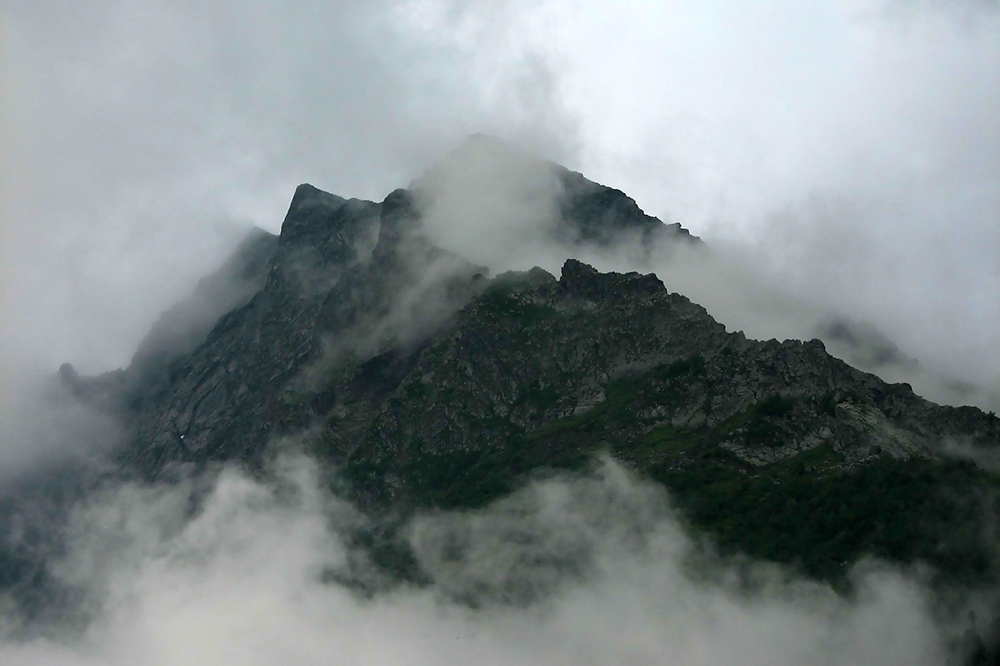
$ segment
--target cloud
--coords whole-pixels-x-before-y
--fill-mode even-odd
[[[542,138],[556,132],[520,106],[551,107],[531,97],[546,75],[542,61],[522,76],[491,75],[492,91],[482,91],[463,60],[469,49],[432,41],[414,24],[412,2],[307,2],[293,7],[275,2],[199,4],[108,0],[84,10],[55,2],[5,4],[7,86],[13,102],[4,139],[11,181],[5,182],[4,239],[7,291],[5,339],[36,363],[55,366],[68,359],[90,373],[124,364],[147,325],[214,265],[251,223],[276,232],[294,185],[307,180],[338,194],[378,200],[413,177],[444,148],[479,128]],[[501,110],[490,98],[506,97]]]
[[[407,182],[468,134],[483,130],[628,192],[646,211],[688,227],[718,248],[734,245],[754,272],[814,307],[835,307],[854,319],[871,321],[912,357],[973,383],[995,384],[1000,371],[988,352],[997,321],[1000,185],[997,78],[999,14],[990,2],[823,2],[807,6],[778,1],[758,5],[623,2],[609,5],[548,0],[512,0],[487,4],[442,0],[318,3],[195,3],[106,0],[84,10],[55,0],[24,2],[5,3],[5,93],[3,207],[4,375],[54,368],[67,359],[87,373],[125,364],[149,325],[211,269],[251,223],[275,232],[295,183],[307,181],[338,194],[376,199]],[[536,255],[525,242],[523,260]]]
[[[6,492],[8,484],[23,474],[41,469],[71,465],[83,467],[89,462],[104,466],[103,456],[125,441],[125,429],[117,418],[79,400],[59,378],[46,378],[20,378],[15,393],[6,396],[0,410],[3,419],[0,426],[0,492]]]
[[[69,553],[59,570],[64,578],[87,587],[93,615],[84,629],[24,640],[11,633],[0,644],[0,656],[9,664],[88,664],[273,663],[277,661],[360,664],[560,663],[943,664],[946,632],[933,621],[931,599],[916,577],[872,565],[856,573],[857,593],[848,600],[817,584],[789,578],[775,568],[753,565],[740,574],[723,563],[708,576],[695,573],[687,561],[695,550],[662,493],[609,462],[590,478],[541,482],[492,507],[470,514],[437,513],[415,521],[410,537],[418,557],[434,581],[428,587],[405,587],[365,600],[337,584],[321,583],[325,571],[346,565],[348,545],[337,535],[360,519],[352,510],[318,489],[315,468],[302,458],[285,458],[273,487],[226,469],[217,478],[197,515],[188,520],[190,486],[119,487],[82,506],[73,519]]]
[[[771,222],[776,237],[784,238],[782,254],[772,266],[761,267],[759,252],[737,242],[714,242],[708,246],[664,240],[650,249],[639,237],[622,232],[615,243],[605,246],[578,243],[562,219],[566,183],[561,180],[559,167],[526,151],[486,137],[474,137],[452,152],[412,185],[418,194],[424,230],[433,242],[491,268],[496,273],[540,266],[556,275],[567,258],[578,258],[605,271],[654,271],[671,291],[682,293],[701,305],[729,328],[759,339],[823,339],[831,353],[864,370],[879,374],[885,381],[910,383],[920,396],[948,404],[972,404],[988,410],[1000,407],[1000,391],[987,380],[984,387],[957,378],[964,376],[954,358],[964,347],[939,341],[930,365],[912,358],[895,343],[897,335],[913,347],[913,340],[898,332],[918,323],[922,305],[897,295],[893,303],[876,308],[883,293],[867,305],[858,299],[857,292],[874,288],[891,293],[882,273],[896,271],[908,255],[901,249],[894,264],[879,262],[879,248],[868,243],[860,220],[850,215],[850,204],[811,207],[789,212]],[[956,300],[929,305],[939,315],[947,308],[958,318],[969,305]],[[836,277],[841,257],[852,257],[858,266],[848,280]],[[822,216],[815,226],[800,227],[800,222]],[[820,274],[830,272],[817,281],[805,273]],[[872,320],[892,331],[890,336]],[[977,312],[988,321],[989,312]]]
[[[497,272],[508,270],[527,270],[537,265],[552,270],[562,265],[560,260],[570,249],[555,238],[563,185],[550,162],[490,137],[473,137],[449,154],[414,183],[424,228],[432,241]]]
[[[32,417],[15,444],[6,430],[2,464],[41,449],[52,453],[111,438],[117,426],[72,415],[64,429],[43,410],[20,402],[27,376],[71,360],[87,373],[124,365],[155,317],[192,288],[252,224],[275,231],[295,184],[306,180],[342,195],[382,199],[470,132],[489,132],[628,192],[649,212],[683,224],[712,243],[715,255],[680,252],[654,266],[669,287],[703,303],[727,325],[757,337],[808,337],[813,323],[831,308],[873,325],[929,367],[988,385],[1000,375],[992,350],[998,315],[1000,177],[997,78],[1000,22],[993,3],[774,2],[752,8],[734,3],[451,2],[213,3],[108,0],[83,7],[53,0],[4,3],[4,86],[0,352],[2,409]],[[226,661],[496,662],[813,662],[815,653],[848,663],[938,663],[943,656],[943,631],[932,622],[926,593],[911,575],[881,570],[858,571],[860,595],[852,601],[763,568],[758,592],[738,591],[725,564],[713,581],[691,578],[683,563],[691,545],[663,502],[614,478],[592,485],[555,482],[479,514],[425,516],[413,525],[412,540],[437,584],[364,601],[317,578],[350,555],[330,523],[331,510],[350,525],[350,511],[301,482],[291,498],[229,470],[221,476],[201,514],[187,521],[183,489],[125,487],[82,509],[76,519],[96,536],[79,533],[61,572],[102,602],[84,632],[30,640],[9,636],[0,652],[9,663],[162,663]],[[531,216],[548,214],[509,198],[469,225],[476,209],[460,196],[436,212],[440,237],[497,262],[527,262],[558,269],[566,249],[536,242]],[[604,269],[636,268],[627,251],[580,256]],[[621,544],[604,537],[610,515],[640,535]],[[625,510],[603,515],[609,495]],[[454,600],[477,600],[476,613]],[[513,235],[495,230],[514,219]]]
[[[493,130],[539,145],[558,146],[563,122],[538,86],[552,78],[543,59],[524,69],[505,70],[506,59],[465,62],[475,45],[436,41],[420,27],[418,2],[217,3],[209,7],[189,2],[103,0],[84,9],[58,1],[13,2],[3,6],[3,176],[0,181],[0,418],[9,423],[24,407],[27,383],[69,361],[85,375],[125,366],[158,315],[192,292],[198,279],[212,271],[253,224],[276,232],[296,183],[308,181],[339,194],[380,200],[392,189],[405,184],[444,150],[475,130]],[[11,449],[27,450],[3,432],[0,459]],[[539,123],[534,109],[550,120]],[[70,430],[64,448],[73,448]]]
[[[971,445],[966,442],[954,440],[945,440],[939,447],[940,454],[944,456],[972,462],[981,469],[994,473],[1000,471],[1000,452],[992,449],[985,449]]]
[[[775,2],[759,5],[661,3],[655,10],[636,3],[596,12],[579,12],[560,2],[551,5],[559,27],[549,41],[571,68],[561,80],[565,104],[580,117],[580,167],[589,175],[627,191],[651,214],[682,222],[715,246],[736,244],[755,271],[811,305],[842,310],[856,318],[872,321],[909,353],[933,367],[979,383],[996,383],[1000,368],[990,360],[990,340],[1000,318],[995,299],[1000,251],[997,212],[1000,201],[1000,134],[989,118],[999,113],[1000,16],[994,3],[909,3],[901,15],[892,3],[823,3],[806,6]]]

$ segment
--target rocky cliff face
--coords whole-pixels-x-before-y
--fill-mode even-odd
[[[429,241],[422,222],[430,179],[390,194],[382,203],[346,200],[304,184],[296,190],[278,239],[263,237],[244,247],[216,283],[242,284],[210,330],[192,327],[174,345],[155,342],[176,337],[153,332],[129,369],[90,380],[63,371],[75,392],[118,414],[128,426],[131,442],[120,454],[123,467],[148,478],[169,478],[175,471],[225,460],[260,466],[271,444],[289,436],[337,469],[336,485],[367,509],[405,511],[419,506],[475,507],[503,495],[542,469],[584,469],[596,454],[609,454],[670,487],[693,523],[714,534],[724,548],[799,565],[813,575],[836,577],[847,562],[868,553],[903,561],[922,559],[972,578],[995,576],[991,545],[979,539],[977,503],[996,494],[997,479],[989,472],[941,457],[942,444],[955,441],[982,451],[1000,444],[1000,419],[972,408],[943,407],[922,400],[906,384],[888,384],[829,355],[821,341],[756,341],[725,330],[707,312],[651,275],[603,273],[575,260],[566,261],[558,278],[540,269],[496,276]],[[648,248],[671,242],[698,243],[685,230],[644,215],[629,197],[555,165],[542,166],[559,184],[552,234],[570,244],[609,244],[626,235]]]

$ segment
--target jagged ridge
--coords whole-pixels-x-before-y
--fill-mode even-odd
[[[408,190],[393,191],[382,203],[346,200],[303,184],[293,198],[262,288],[249,301],[224,315],[193,352],[170,358],[159,380],[126,382],[114,405],[134,433],[123,459],[126,466],[149,478],[162,478],[178,466],[234,461],[259,465],[271,441],[293,434],[321,459],[336,463],[352,497],[370,509],[480,505],[508,492],[540,468],[585,467],[592,454],[605,451],[671,487],[695,520],[737,550],[784,561],[800,561],[814,575],[836,575],[844,563],[868,551],[904,561],[921,556],[942,565],[966,552],[978,560],[961,565],[971,574],[987,575],[981,542],[952,541],[936,521],[921,527],[923,499],[901,508],[907,547],[893,549],[885,523],[841,516],[809,537],[821,556],[817,561],[798,542],[778,549],[740,532],[731,522],[755,510],[746,501],[770,507],[765,520],[788,520],[814,491],[829,499],[831,485],[860,483],[855,497],[926,487],[953,513],[967,511],[970,491],[994,492],[994,478],[980,469],[936,461],[937,444],[949,438],[989,448],[1000,442],[1000,421],[975,409],[942,407],[923,401],[905,384],[887,384],[830,356],[820,341],[754,341],[727,331],[702,308],[668,289],[653,275],[602,273],[571,259],[559,279],[539,269],[487,279],[487,270],[432,245],[421,232],[419,197]],[[564,170],[569,185],[560,210],[581,230],[572,237],[610,242],[614,234],[594,232],[608,226],[652,239],[661,226],[670,237],[686,235],[642,214],[630,199]],[[792,470],[800,479],[786,492],[771,491]],[[946,498],[959,484],[967,487],[957,501]],[[723,498],[734,507],[718,517]]]

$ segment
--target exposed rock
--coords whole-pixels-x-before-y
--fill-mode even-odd
[[[405,511],[422,505],[472,507],[504,495],[539,468],[579,468],[601,450],[671,487],[705,529],[732,529],[732,518],[709,501],[720,495],[751,514],[757,505],[735,503],[743,489],[775,511],[795,511],[813,501],[788,482],[785,496],[770,491],[792,470],[830,503],[829,483],[865,484],[857,502],[870,502],[871,484],[901,484],[890,492],[910,499],[904,518],[926,531],[926,547],[910,539],[907,552],[887,550],[895,542],[881,525],[864,522],[866,532],[841,545],[847,527],[832,521],[819,543],[853,550],[835,558],[838,564],[867,550],[893,557],[953,558],[959,542],[949,541],[940,521],[920,524],[921,502],[965,502],[972,490],[916,491],[937,474],[952,484],[973,482],[987,488],[982,471],[966,465],[953,474],[934,457],[944,439],[990,450],[1000,444],[1000,419],[973,408],[942,407],[921,399],[905,384],[889,384],[830,355],[821,341],[757,341],[727,330],[700,306],[666,288],[655,275],[604,273],[571,258],[558,278],[539,268],[487,278],[488,270],[431,244],[424,232],[419,193],[397,189],[380,204],[335,197],[303,184],[296,192],[266,270],[251,262],[247,273],[261,288],[218,319],[211,331],[169,351],[164,371],[152,379],[130,367],[118,376],[148,379],[100,380],[131,431],[131,445],[121,454],[124,467],[149,478],[164,478],[178,465],[195,468],[223,460],[259,466],[271,442],[290,435],[340,471],[342,486],[362,507]],[[602,242],[622,233],[637,233],[654,249],[658,237],[688,236],[645,215],[624,195],[552,166],[566,185],[562,221],[575,229],[569,242]],[[764,557],[789,557],[741,532],[732,543]],[[809,566],[818,576],[839,572],[825,551]],[[65,368],[63,381],[78,388],[92,382]]]

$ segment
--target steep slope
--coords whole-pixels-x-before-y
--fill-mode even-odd
[[[993,576],[992,545],[983,537],[989,497],[997,497],[997,477],[971,465],[938,459],[939,443],[952,438],[975,447],[995,447],[1000,440],[1000,419],[971,408],[939,407],[919,398],[905,385],[889,385],[828,355],[821,342],[757,342],[727,332],[700,307],[666,290],[654,276],[602,274],[571,260],[559,280],[541,271],[499,277],[458,314],[454,326],[431,341],[393,394],[373,404],[355,399],[332,410],[315,442],[321,455],[338,458],[349,451],[344,467],[359,499],[374,505],[476,507],[509,492],[538,468],[585,469],[592,453],[608,453],[669,486],[694,523],[710,531],[726,549],[799,565],[812,575],[835,578],[866,552],[906,563],[921,558],[958,577]]]
[[[956,442],[980,450],[1000,444],[1000,419],[971,408],[940,407],[917,397],[906,384],[888,384],[829,355],[820,341],[755,341],[727,331],[703,309],[649,275],[601,273],[578,261],[568,260],[559,279],[540,269],[488,279],[486,270],[431,244],[423,223],[433,172],[410,190],[396,190],[381,203],[342,199],[303,184],[294,195],[261,289],[246,302],[224,315],[191,353],[168,356],[154,381],[69,378],[80,395],[97,395],[126,421],[132,440],[120,456],[126,469],[157,480],[223,460],[260,466],[271,444],[289,436],[338,470],[331,483],[367,509],[391,515],[426,507],[477,507],[509,492],[543,469],[585,469],[595,455],[608,454],[668,486],[693,523],[711,534],[725,550],[796,564],[812,575],[836,579],[856,559],[870,553],[902,562],[926,560],[951,576],[973,581],[996,577],[992,544],[982,538],[986,506],[999,492],[995,474],[942,457],[943,445]],[[683,231],[646,216],[625,195],[546,163],[543,168],[560,181],[556,232],[572,243],[611,243],[615,235],[638,236],[650,249],[662,241],[695,242]]]

